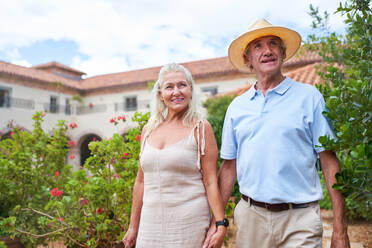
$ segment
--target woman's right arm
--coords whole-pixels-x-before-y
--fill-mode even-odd
[[[140,162],[139,163],[138,170],[134,186],[133,193],[132,204],[130,224],[128,229],[122,241],[126,248],[129,248],[134,246],[136,242],[138,230],[139,229],[140,217],[143,203],[144,185],[144,174]],[[141,152],[142,150],[143,140],[147,134],[147,128],[146,124],[142,131],[141,144]]]
[[[143,177],[144,179],[143,171],[140,165],[139,163],[139,165],[138,172],[136,178],[133,191],[132,207],[131,214],[130,224],[128,229],[122,241],[124,244],[126,248],[133,247],[135,244],[137,236],[139,225],[142,206],[143,202],[144,182]]]

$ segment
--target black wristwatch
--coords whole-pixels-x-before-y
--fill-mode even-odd
[[[216,227],[220,226],[221,225],[226,226],[224,227],[228,227],[229,226],[229,222],[227,218],[224,218],[224,219],[220,221],[216,221]]]

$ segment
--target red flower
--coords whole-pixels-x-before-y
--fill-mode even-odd
[[[58,190],[60,191],[56,191],[56,196],[59,197],[64,194],[64,191],[62,190]]]
[[[80,200],[80,202],[83,206],[88,204],[88,201],[84,198],[82,197]]]
[[[10,135],[13,136],[15,134],[12,130],[12,132],[10,132]]]
[[[75,159],[75,155],[71,155],[70,154],[69,159],[73,160],[71,159]]]
[[[126,118],[124,114],[123,116],[119,116],[118,115],[117,120],[122,120],[124,123],[126,120]]]
[[[57,171],[55,171],[54,175],[55,177],[59,176],[59,172]]]
[[[96,140],[96,138],[94,136],[92,140],[94,143]]]
[[[126,157],[130,154],[126,152],[124,152],[124,156],[122,156],[123,161],[125,158],[126,160]]]
[[[64,220],[65,219],[61,217],[57,217],[57,220],[60,220],[58,221],[63,222]]]
[[[110,121],[110,123],[115,123],[116,122],[115,118],[111,118]]]
[[[117,173],[112,176],[115,178],[120,179],[120,177]]]
[[[72,147],[76,144],[75,143],[73,140],[69,140],[68,142],[68,146],[71,147]]]
[[[137,135],[136,137],[136,141],[140,141],[141,139],[141,135]]]
[[[58,189],[59,188],[55,188],[50,191],[50,192],[52,196],[56,196]]]
[[[99,208],[97,210],[98,215],[99,213],[100,215],[103,211],[103,209]]]
[[[77,128],[77,124],[74,122],[72,123],[70,123],[69,127],[72,129]]]
[[[64,191],[62,190],[58,190],[58,188],[55,188],[53,189],[49,192],[53,195],[51,196],[57,196],[58,197],[64,194]]]

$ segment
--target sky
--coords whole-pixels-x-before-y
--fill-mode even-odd
[[[310,4],[318,6],[320,11],[327,11],[331,14],[329,23],[333,32],[343,33],[346,29],[340,14],[333,14],[339,4],[338,0],[186,0],[42,0],[0,0],[0,60],[28,67],[52,61],[56,61],[86,73],[86,77],[102,74],[119,72],[157,66],[172,62],[180,63],[226,56],[229,45],[233,40],[247,31],[248,27],[260,18],[264,18],[274,25],[287,27],[295,30],[301,34],[303,40],[306,40],[308,35],[315,32],[311,27],[312,20],[308,13]]]

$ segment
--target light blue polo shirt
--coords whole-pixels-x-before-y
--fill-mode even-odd
[[[244,94],[235,98],[226,112],[222,136],[221,157],[228,160],[236,158],[237,177],[241,193],[259,201],[270,203],[304,203],[322,199],[322,190],[316,167],[317,153],[324,151],[318,139],[323,135],[336,139],[327,120],[322,113],[325,109],[324,99],[319,91],[313,86],[300,83],[286,77],[277,87],[268,91],[265,98],[262,92],[252,87]]]

